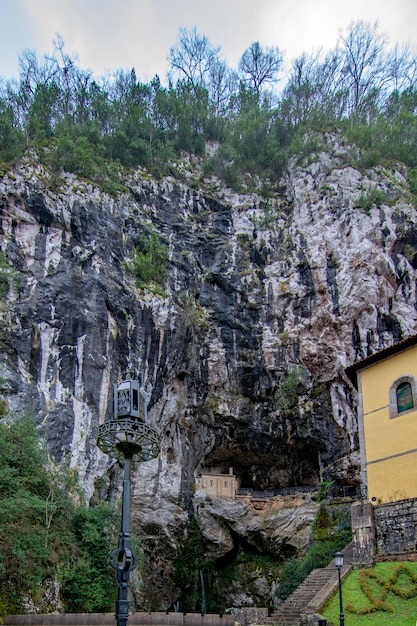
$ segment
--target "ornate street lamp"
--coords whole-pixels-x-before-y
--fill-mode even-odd
[[[341,573],[341,569],[344,563],[344,558],[342,552],[337,551],[334,556],[334,561],[336,566],[338,570],[338,576],[339,598],[339,603],[340,611],[339,620],[340,626],[344,626],[344,620],[343,605],[342,594]]]
[[[157,432],[147,425],[147,412],[146,399],[140,389],[137,381],[125,380],[118,386],[114,385],[114,417],[100,426],[97,444],[100,449],[111,457],[124,462],[124,468],[122,510],[121,529],[119,535],[118,548],[111,553],[111,563],[117,574],[118,594],[116,604],[116,616],[117,626],[126,626],[129,612],[128,599],[128,587],[130,579],[130,572],[137,566],[137,558],[131,547],[130,536],[130,473],[132,460],[145,461],[158,457],[159,451],[159,438]]]

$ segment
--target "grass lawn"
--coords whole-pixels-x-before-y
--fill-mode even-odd
[[[416,626],[417,618],[417,562],[386,562],[377,564],[370,570],[353,570],[343,582],[342,587],[345,622],[345,626]],[[337,591],[322,611],[322,615],[327,619],[329,625],[339,626],[339,597]],[[374,608],[372,612],[364,612]]]

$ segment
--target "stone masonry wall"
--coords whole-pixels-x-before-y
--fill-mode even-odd
[[[402,501],[374,506],[367,502],[355,502],[351,508],[351,514],[354,550],[353,549],[355,567],[361,567],[370,565],[376,556],[381,557],[394,554],[398,555],[409,553],[415,553],[417,549],[417,499],[408,499]]]
[[[136,626],[195,626],[196,623],[202,626],[233,626],[236,622],[235,616],[231,615],[202,614],[198,613],[166,612],[134,612],[129,614],[129,624]],[[8,626],[113,626],[115,619],[113,613],[82,613],[52,614],[32,614],[6,615],[4,624]],[[258,610],[262,613],[262,608]],[[263,615],[265,615],[265,608]]]
[[[415,552],[417,544],[417,499],[409,499],[398,502],[380,505],[375,507],[374,511],[376,542],[376,552],[378,556],[408,552]]]
[[[353,503],[351,507],[351,522],[353,538],[353,560],[355,567],[367,567],[372,565],[375,554],[375,535],[374,508],[370,502],[360,501]]]

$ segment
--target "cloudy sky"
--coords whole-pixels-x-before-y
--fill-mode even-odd
[[[196,26],[198,33],[206,35],[213,45],[220,46],[229,65],[235,67],[244,50],[254,41],[259,41],[262,46],[278,46],[288,62],[303,52],[332,48],[336,43],[339,31],[345,32],[352,21],[363,20],[372,24],[377,21],[381,32],[386,33],[391,44],[409,43],[417,47],[417,0],[0,0],[0,77],[7,78],[18,75],[18,57],[26,49],[35,50],[40,56],[51,50],[53,41],[59,32],[65,43],[65,51],[73,56],[77,55],[80,68],[91,70],[97,77],[114,70],[135,68],[139,80],[148,81],[158,72],[163,83],[168,69],[167,58],[170,47],[175,43],[179,28]]]

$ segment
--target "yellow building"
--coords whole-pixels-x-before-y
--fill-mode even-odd
[[[197,482],[207,494],[213,497],[227,497],[234,498],[238,487],[236,476],[233,473],[233,469],[229,468],[229,474],[219,473],[214,471],[212,472],[202,473],[200,477],[197,478]]]
[[[410,498],[417,498],[417,336],[413,336],[348,368],[347,373],[359,391],[359,411],[358,420],[361,458],[362,486],[366,497],[374,504],[393,502]]]

